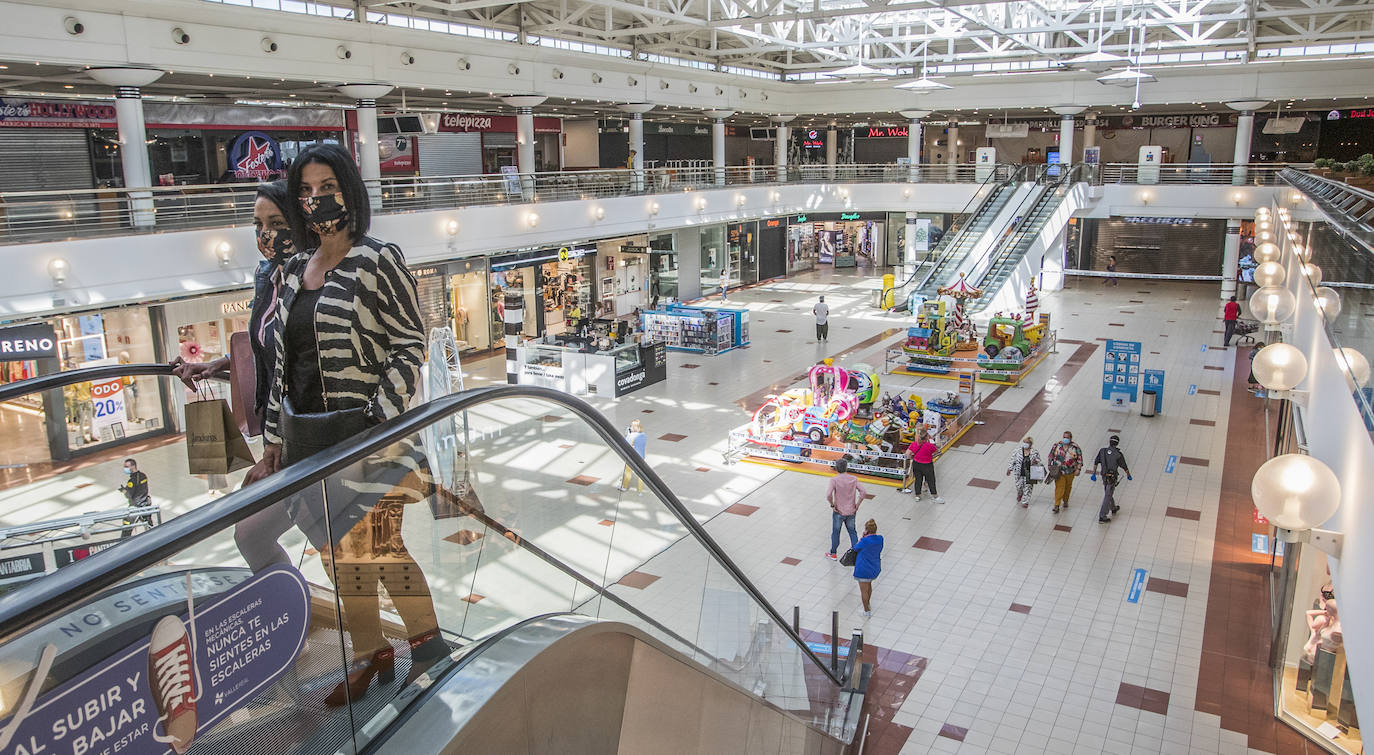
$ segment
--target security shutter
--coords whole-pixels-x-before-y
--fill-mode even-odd
[[[511,132],[487,132],[484,136],[484,145],[489,148],[512,147],[517,147],[516,134]]]
[[[82,129],[8,128],[0,130],[0,192],[81,189],[95,188],[86,130]]]
[[[480,174],[482,170],[481,149],[481,133],[443,133],[418,136],[418,156],[421,176],[455,176]]]
[[[1082,256],[1074,268],[1104,271],[1111,255],[1116,256],[1118,272],[1151,275],[1160,274],[1218,276],[1222,274],[1226,221],[1213,219],[1140,217],[1132,218],[1089,219],[1085,221]]]

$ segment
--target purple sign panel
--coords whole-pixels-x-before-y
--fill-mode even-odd
[[[155,624],[149,636],[108,656],[105,660],[41,696],[35,696],[56,654],[56,647],[48,644],[37,660],[39,673],[30,677],[13,717],[0,723],[0,751],[21,755],[155,755],[186,752],[199,734],[267,688],[292,666],[305,644],[310,618],[309,588],[300,573],[290,566],[275,566],[256,575],[193,613],[169,612]]]

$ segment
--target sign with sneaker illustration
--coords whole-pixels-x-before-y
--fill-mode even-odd
[[[27,755],[66,753],[73,755],[160,755],[185,753],[202,733],[264,691],[292,666],[305,646],[310,616],[309,588],[301,574],[291,566],[281,565],[266,569],[205,605],[166,615],[158,620],[147,637],[126,647],[39,696],[55,662],[60,662],[56,645],[46,644],[38,658],[23,661],[37,664],[8,720],[0,720],[0,752]]]

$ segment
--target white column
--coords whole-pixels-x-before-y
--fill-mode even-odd
[[[1240,236],[1241,221],[1237,219],[1228,219],[1224,245],[1224,253],[1221,290],[1220,295],[1223,302],[1233,296],[1237,295],[1237,275],[1239,258]]]
[[[1074,143],[1074,116],[1084,111],[1086,107],[1080,106],[1067,105],[1050,108],[1057,114],[1061,115],[1060,140],[1059,149],[1060,163],[1066,167],[1061,172],[1061,176],[1075,162]]]
[[[1085,114],[1084,139],[1084,149],[1096,146],[1096,137],[1097,119],[1098,113],[1095,111],[1090,111]]]
[[[520,175],[522,198],[526,201],[533,201],[535,192],[535,180],[534,176],[536,172],[534,143],[535,139],[533,108],[544,102],[547,98],[543,96],[533,95],[515,95],[501,98],[505,104],[515,107],[516,111],[517,138],[517,170]]]
[[[1259,100],[1226,102],[1227,106],[1240,113],[1237,124],[1235,148],[1233,159],[1234,166],[1232,176],[1232,185],[1244,185],[1247,181],[1247,173],[1246,166],[1250,160],[1251,141],[1254,127],[1254,111],[1266,105],[1269,101]]]
[[[727,183],[725,139],[726,130],[725,119],[733,115],[734,111],[726,110],[709,110],[704,113],[714,119],[712,130],[712,147],[713,165],[716,185],[723,186]]]
[[[391,91],[393,86],[385,84],[345,84],[337,88],[344,96],[356,98],[355,110],[357,126],[359,170],[366,186],[370,204],[374,212],[380,210],[382,205],[382,194],[380,180],[380,156],[377,129],[377,107],[376,98],[383,96]]]
[[[649,103],[631,103],[619,106],[621,110],[629,114],[630,118],[628,137],[632,159],[630,167],[631,172],[631,190],[635,193],[640,193],[644,191],[645,187],[643,128],[643,115],[655,106]]]
[[[125,190],[128,196],[131,225],[142,227],[155,225],[155,210],[151,191],[152,181],[140,87],[151,84],[163,75],[164,71],[148,68],[91,68],[88,72],[96,81],[116,87],[115,109]]]
[[[827,126],[825,146],[826,150],[827,180],[834,181],[836,174],[836,169],[838,153],[838,132],[836,123],[832,122]]]
[[[950,121],[947,128],[947,150],[946,157],[947,167],[947,179],[951,182],[955,180],[957,170],[956,167],[959,161],[959,157],[961,149],[959,145],[959,130],[957,121]]]
[[[786,124],[796,117],[778,115],[770,118],[776,124],[775,147],[775,158],[776,180],[780,182],[787,182],[787,164],[788,146],[790,135],[790,129]]]
[[[929,115],[931,111],[925,110],[904,110],[899,113],[908,119],[908,144],[907,155],[910,165],[908,181],[915,182],[919,180],[923,135],[923,131],[921,119]],[[908,226],[912,222],[909,215]]]

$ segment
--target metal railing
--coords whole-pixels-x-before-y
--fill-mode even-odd
[[[1163,184],[1167,185],[1192,184],[1274,186],[1283,184],[1278,175],[1291,165],[1284,163],[1232,164],[1228,163],[1188,164],[1163,164],[1155,166],[1142,166],[1136,163],[1111,163],[1098,166],[1095,184]]]
[[[980,183],[975,165],[808,164],[711,167],[699,161],[677,161],[638,170],[623,169],[532,173],[382,178],[375,182],[383,213],[536,202],[568,201],[681,192],[686,190],[769,185],[828,183]],[[23,243],[231,226],[250,223],[256,185],[244,183],[120,189],[0,193],[0,243]],[[1242,166],[1213,164],[1205,165],[1159,165],[1158,184],[1231,184],[1236,167],[1244,167],[1248,185],[1279,185],[1283,163]],[[1134,164],[1102,165],[1096,175],[1101,183],[1134,183],[1151,177]]]
[[[1345,183],[1289,168],[1281,173],[1281,179],[1304,194],[1339,235],[1370,251],[1374,251],[1374,193]]]

